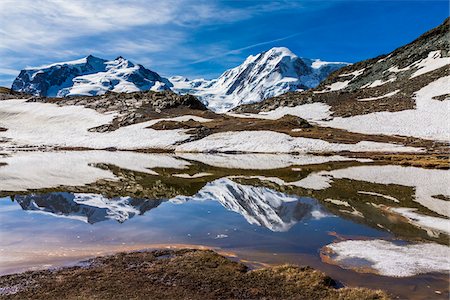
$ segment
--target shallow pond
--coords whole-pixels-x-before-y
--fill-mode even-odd
[[[448,298],[448,273],[450,268],[448,240],[449,223],[449,171],[378,164],[367,160],[356,160],[338,156],[221,154],[149,154],[130,152],[84,151],[74,152],[36,152],[9,153],[0,156],[0,273],[6,274],[30,269],[66,265],[90,257],[114,252],[163,247],[212,247],[229,256],[235,256],[255,267],[267,264],[287,262],[312,266],[324,271],[344,285],[364,286],[384,289],[403,298]]]

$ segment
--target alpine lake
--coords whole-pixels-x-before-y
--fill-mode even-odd
[[[449,171],[382,164],[365,159],[351,159],[338,156],[246,154],[162,154],[127,152],[89,151],[43,152],[31,151],[0,154],[0,275],[24,271],[73,265],[92,257],[124,251],[163,248],[209,248],[255,268],[276,264],[290,263],[310,266],[326,273],[342,285],[382,289],[399,298],[424,299],[449,299],[449,194]]]

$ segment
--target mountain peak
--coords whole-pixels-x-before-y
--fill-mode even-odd
[[[210,81],[202,80],[182,81],[176,78],[171,82],[174,86],[173,90],[180,93],[189,93],[199,97],[211,109],[219,112],[223,112],[231,109],[241,104],[257,102],[269,97],[276,96],[291,91],[302,90],[315,87],[332,72],[346,65],[345,63],[332,63],[317,61],[313,66],[313,60],[305,60],[300,58],[289,49],[285,47],[274,47],[266,51],[255,55],[251,55],[240,65],[226,71],[218,78]],[[322,66],[328,66],[325,68],[316,66],[320,64]]]
[[[291,50],[286,47],[274,47],[262,53],[276,54],[274,55],[280,56],[284,56],[297,57]]]

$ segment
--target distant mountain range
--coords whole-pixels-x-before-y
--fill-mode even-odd
[[[12,85],[12,90],[39,96],[54,97],[102,95],[108,91],[117,92],[155,91],[172,90],[180,94],[191,94],[196,96],[213,111],[227,111],[241,104],[252,103],[290,91],[304,90],[315,87],[332,72],[349,64],[343,63],[332,63],[309,59],[299,58],[288,49],[280,47],[249,57],[240,65],[223,73],[219,78],[211,80],[198,79],[190,80],[181,76],[175,76],[168,79],[140,65],[120,57],[110,61],[90,55],[79,60],[56,63],[44,66],[24,69],[14,81]]]
[[[141,65],[132,63],[122,57],[118,57],[110,61],[90,55],[86,57],[78,60],[58,63],[34,68],[28,68],[21,71],[19,75],[14,81],[12,85],[12,90],[27,93],[38,96],[55,97],[60,97],[80,95],[92,96],[104,94],[108,91],[119,92],[133,92],[147,90],[158,91],[169,90],[172,85],[167,79],[163,78],[156,73],[147,69]]]

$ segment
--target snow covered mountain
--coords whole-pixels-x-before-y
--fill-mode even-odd
[[[59,192],[44,194],[32,194],[24,196],[15,196],[15,200],[19,203],[23,210],[38,212],[55,216],[63,217],[81,221],[92,224],[107,220],[115,220],[121,223],[137,215],[142,214],[149,210],[155,208],[161,204],[162,200],[154,200],[136,199],[128,197],[118,197],[110,199],[101,195],[94,194]]]
[[[104,94],[108,91],[119,92],[133,92],[146,90],[161,91],[170,89],[171,83],[166,79],[138,64],[136,65],[122,57],[109,61],[90,55],[79,60],[57,63],[45,66],[24,69],[14,81],[12,85],[12,90],[32,94],[37,96],[58,97],[81,95],[91,96]]]
[[[406,136],[446,142],[450,141],[448,122],[450,118],[450,78],[449,74],[450,60],[450,41],[449,34],[450,18],[447,18],[441,25],[425,33],[410,43],[396,49],[390,53],[356,63],[338,70],[329,76],[314,89],[302,92],[288,93],[259,102],[239,107],[233,111],[241,113],[274,114],[279,118],[286,112],[326,126],[364,134],[376,134]]]
[[[300,58],[285,47],[275,47],[265,52],[249,57],[240,65],[224,72],[219,78],[211,80],[198,79],[192,80],[179,76],[170,77],[174,92],[184,94],[189,93],[198,97],[212,110],[222,112],[229,110],[241,104],[252,103],[290,91],[304,90],[314,88],[332,72],[340,68],[348,65],[347,63],[325,62],[318,59],[313,59]]]

